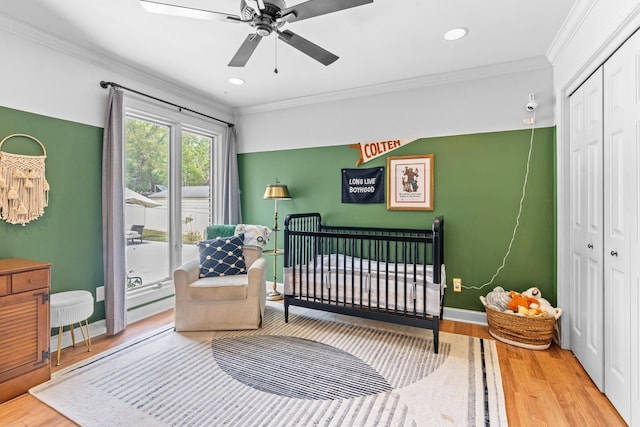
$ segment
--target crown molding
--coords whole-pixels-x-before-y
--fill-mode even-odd
[[[577,89],[588,76],[607,60],[640,26],[640,4],[628,4],[625,10],[619,12],[614,22],[604,22],[600,19],[596,18],[603,31],[594,48],[585,59],[580,61],[581,65],[569,76],[567,81],[560,82],[563,91],[567,96]],[[558,66],[563,56],[569,53],[565,50],[571,45],[574,39],[580,32],[588,19],[597,13],[597,6],[604,4],[604,0],[585,0],[585,2],[576,2],[567,19],[561,28],[549,49],[547,55],[554,67]]]
[[[551,68],[551,65],[544,55],[521,60],[489,65],[474,68],[441,73],[361,87],[280,101],[258,105],[235,108],[237,115],[245,115],[291,108],[368,96],[423,88],[466,81],[470,81],[537,69]]]
[[[178,85],[171,81],[169,77],[161,75],[143,67],[135,67],[125,63],[119,58],[104,52],[94,50],[71,43],[32,26],[27,23],[0,13],[0,29],[32,42],[53,50],[78,60],[136,81],[141,81],[178,98],[212,108],[225,111],[232,117],[233,113],[232,107],[193,87]]]
[[[567,16],[560,29],[557,33],[547,51],[546,55],[550,62],[555,65],[557,60],[563,53],[577,33],[599,0],[586,0],[584,1],[576,1]]]

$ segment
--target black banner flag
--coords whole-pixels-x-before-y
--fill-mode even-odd
[[[384,203],[384,167],[377,167],[366,169],[342,169],[342,203]]]

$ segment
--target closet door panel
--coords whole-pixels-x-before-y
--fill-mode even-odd
[[[603,204],[602,193],[603,189],[602,144],[602,73],[599,69],[570,98],[570,109],[571,193],[570,217],[571,223],[571,307],[582,307],[578,310],[571,310],[571,349],[600,390],[604,388],[603,368],[604,364],[603,311]]]
[[[629,345],[624,343],[629,342],[630,332],[630,324],[627,316],[612,315],[607,323],[605,334],[605,343],[608,345],[607,350],[605,368],[606,366],[605,392],[608,395],[616,390],[610,390],[612,386],[628,382],[630,366],[629,357]],[[628,278],[628,274],[624,271],[609,266],[607,273],[605,292],[608,294],[606,311],[614,313],[624,307],[629,305],[628,298],[629,293]]]
[[[626,184],[625,176],[626,170],[624,158],[625,146],[624,136],[620,131],[612,134],[608,135],[606,147],[607,152],[605,155],[607,163],[607,206],[608,217],[606,225],[607,237],[607,243],[614,246],[617,244],[624,244],[627,233],[627,227],[625,215],[625,190]]]
[[[571,192],[570,214],[571,230],[571,254],[570,297],[571,305],[580,304],[580,284],[584,282],[583,273],[583,246],[587,243],[582,231],[584,222],[582,180],[584,171],[582,158],[583,158],[582,142],[584,133],[583,94],[581,89],[570,99],[570,115],[571,119],[570,126],[571,131],[570,146],[570,170],[571,176],[570,180]],[[580,341],[586,334],[585,317],[578,310],[574,310],[569,313],[572,332],[572,341]]]
[[[587,241],[583,231],[584,217],[583,201],[585,198],[582,189],[584,170],[583,164],[584,116],[584,88],[580,87],[570,98],[570,186],[571,201],[570,208],[571,234],[571,266],[570,285],[571,289],[570,294],[571,306],[578,306],[582,304],[580,291],[581,285],[584,281],[584,246]],[[578,344],[584,342],[587,332],[585,323],[588,319],[578,310],[572,310],[570,314],[571,334],[571,347],[578,356],[585,349]]]
[[[629,257],[631,267],[630,294],[630,305],[633,309],[631,313],[631,332],[630,336],[631,358],[631,370],[630,374],[631,392],[631,418],[629,425],[640,426],[640,316],[638,308],[640,304],[640,36],[638,32],[628,43],[632,43],[633,59],[632,78],[634,82],[632,103],[628,108],[626,115],[629,127],[634,134],[634,142],[630,148],[630,156],[633,160],[634,165],[631,183],[633,187],[630,192],[630,202],[632,223],[630,232],[631,236],[630,240]]]
[[[603,240],[602,232],[603,224],[603,164],[602,141],[602,124],[600,121],[600,131],[592,130],[589,140],[587,142],[587,174],[584,178],[586,181],[587,207],[586,211],[587,215],[587,232],[592,243],[597,243],[601,248]]]
[[[632,367],[632,359],[637,360],[638,329],[632,330],[638,306],[633,302],[637,297],[637,287],[634,291],[631,285],[637,283],[638,252],[637,248],[638,194],[638,163],[637,146],[639,142],[638,123],[638,97],[640,81],[638,77],[638,53],[640,49],[640,35],[636,34],[623,45],[604,65],[604,105],[605,225],[605,252],[604,257],[605,279],[605,382],[605,394],[628,424],[638,423],[637,414],[632,416],[632,384],[637,391],[637,366]]]
[[[600,325],[599,327],[590,327],[588,330],[589,334],[585,336],[585,345],[589,353],[594,356],[597,363],[600,375],[602,375],[603,367],[603,363],[602,356],[604,353],[602,349],[603,343],[603,329]],[[588,282],[587,289],[595,289],[602,286],[602,260],[587,259],[587,273],[585,278]],[[593,293],[587,292],[586,298],[589,309],[593,313],[603,309],[603,304],[599,296],[600,293]],[[603,318],[599,318],[601,323]]]

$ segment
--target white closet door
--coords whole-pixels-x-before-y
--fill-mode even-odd
[[[631,223],[629,257],[631,276],[630,284],[631,290],[629,300],[631,323],[631,332],[629,344],[631,348],[630,362],[631,366],[630,376],[631,390],[631,417],[627,424],[631,426],[640,426],[640,297],[640,33],[638,33],[630,40],[631,46],[633,68],[630,74],[633,81],[629,107],[626,117],[626,127],[633,137],[629,154],[634,163],[631,172],[632,186],[628,202],[631,215]]]
[[[640,60],[640,32],[624,44],[604,65],[604,114],[605,204],[605,250],[604,261],[605,283],[605,393],[627,423],[631,424],[631,413],[632,349],[635,345],[635,357],[637,361],[638,329],[632,327],[632,319],[638,319],[630,313],[638,310],[637,289],[638,283],[637,278],[638,250],[638,148],[640,129],[639,100],[640,96],[640,74],[638,69]],[[635,384],[636,394],[638,385],[636,376]],[[633,370],[637,373],[637,363]]]
[[[571,320],[571,349],[599,389],[604,390],[603,272],[603,154],[602,69],[598,69],[571,97],[570,104],[571,195],[570,219],[571,223],[571,306],[581,308],[570,312]]]

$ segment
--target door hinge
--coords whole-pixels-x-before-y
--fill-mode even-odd
[[[41,296],[42,300],[41,301],[42,304],[44,304],[49,301],[50,297],[49,293],[44,292],[42,293],[37,293],[33,295],[36,296]]]
[[[43,350],[41,354],[41,360],[34,363],[34,366],[38,366],[48,362],[50,359],[50,349],[46,349],[48,350]]]

